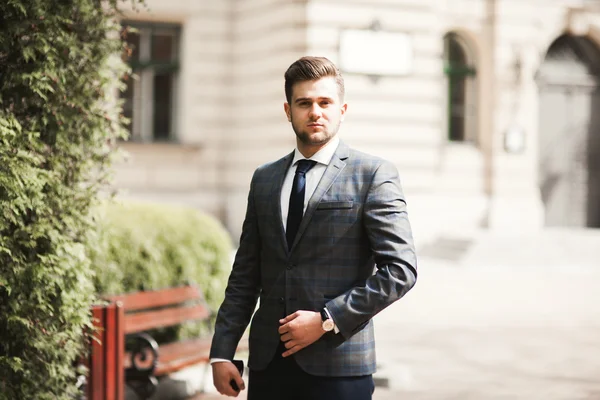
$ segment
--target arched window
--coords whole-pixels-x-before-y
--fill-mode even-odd
[[[448,120],[448,140],[455,142],[476,142],[477,135],[476,120],[476,70],[473,64],[472,50],[467,47],[464,41],[457,33],[449,33],[444,37],[445,62],[444,71],[447,78],[448,88],[448,112],[447,116]]]
[[[545,209],[545,225],[553,226],[600,227],[600,112],[600,49],[586,37],[563,35],[552,43],[540,68],[537,78],[539,89],[539,164],[540,190]]]

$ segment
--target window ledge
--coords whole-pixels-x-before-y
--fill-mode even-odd
[[[195,153],[200,151],[203,149],[203,145],[199,143],[187,143],[165,142],[136,142],[132,141],[130,142],[120,142],[118,147],[129,152],[135,152],[135,153],[148,151],[155,152],[159,151],[162,153],[180,153],[184,152],[189,153]]]
[[[480,148],[478,144],[472,141],[450,141],[448,140],[445,144],[445,146],[449,148],[470,149],[480,151]]]

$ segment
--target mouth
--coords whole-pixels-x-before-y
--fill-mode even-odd
[[[313,128],[318,127],[323,127],[323,125],[322,124],[312,123],[310,124],[308,124],[308,126]]]

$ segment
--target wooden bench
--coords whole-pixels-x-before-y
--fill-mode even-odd
[[[100,330],[102,344],[94,343],[92,349],[92,358],[90,364],[90,382],[88,394],[89,399],[110,399],[121,400],[123,395],[123,378],[112,376],[124,373],[124,382],[133,389],[139,397],[146,399],[154,393],[157,383],[157,378],[180,370],[189,366],[204,363],[208,365],[210,348],[212,337],[209,336],[159,345],[147,332],[154,329],[173,326],[189,321],[199,321],[208,322],[211,316],[211,312],[200,290],[195,286],[180,287],[103,297],[111,303],[106,306],[97,306],[95,312],[102,317],[94,316]],[[103,391],[103,397],[92,397],[89,393],[94,391],[95,381],[102,381],[104,386],[110,388]],[[247,342],[244,338],[237,350],[247,350]],[[125,349],[125,336],[129,344]],[[113,386],[116,394],[112,397]],[[107,352],[116,356],[106,356]],[[111,385],[107,378],[115,382]]]

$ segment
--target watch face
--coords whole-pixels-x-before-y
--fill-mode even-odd
[[[328,319],[324,321],[323,322],[322,326],[325,331],[329,331],[333,330],[334,326],[334,323],[332,319]]]

